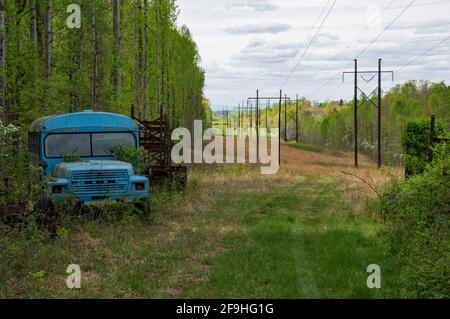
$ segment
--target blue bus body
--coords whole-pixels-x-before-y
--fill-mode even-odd
[[[118,160],[112,154],[112,150],[115,146],[122,145],[135,148],[139,148],[139,128],[137,122],[125,116],[109,113],[86,111],[85,112],[46,117],[33,122],[29,131],[29,146],[30,160],[33,165],[43,167],[44,173],[48,178],[48,191],[52,198],[57,201],[69,196],[75,198],[84,203],[100,203],[116,201],[132,201],[149,197],[149,178],[142,176],[136,175],[132,165]],[[75,155],[81,159],[75,162],[65,162],[65,157]]]

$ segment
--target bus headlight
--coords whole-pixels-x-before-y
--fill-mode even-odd
[[[64,190],[64,186],[62,185],[54,185],[56,186],[52,186],[52,194],[62,194]]]
[[[146,188],[146,184],[143,182],[137,182],[139,183],[135,183],[135,190],[138,191],[144,191]]]

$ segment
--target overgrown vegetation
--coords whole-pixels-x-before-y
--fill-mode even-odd
[[[140,175],[143,173],[145,165],[146,165],[145,160],[145,155],[146,151],[142,148],[133,148],[122,145],[119,145],[113,148],[112,153],[117,160],[129,163],[133,165],[134,170],[136,174]]]
[[[410,176],[423,173],[427,164],[428,159],[430,128],[430,119],[415,119],[407,122],[403,131],[402,138],[402,142],[405,152],[405,165],[406,175]],[[436,125],[435,130],[438,137],[442,137],[445,131],[439,121]]]
[[[75,3],[80,6],[81,28],[70,28],[67,24],[67,9],[74,1],[0,1],[0,204],[23,211],[25,206],[38,200],[30,191],[32,170],[28,160],[27,130],[33,120],[46,116],[90,109],[129,115],[132,108],[136,117],[147,120],[163,117],[168,120],[171,126],[182,126],[190,128],[194,119],[203,120],[206,126],[212,121],[210,106],[203,93],[205,76],[197,46],[187,26],[177,24],[178,9],[175,0],[141,1],[102,1],[82,0]],[[142,172],[145,163],[137,159],[142,150],[117,149],[117,156],[133,165],[137,173]],[[76,154],[64,154],[64,162],[78,162],[81,158]]]
[[[402,297],[425,298],[448,298],[450,287],[450,271],[449,266],[450,254],[450,148],[448,144],[437,145],[434,150],[434,162],[426,164],[426,155],[428,150],[427,125],[425,121],[413,121],[407,125],[403,140],[410,156],[407,162],[415,176],[404,181],[392,180],[387,186],[378,202],[378,209],[387,225],[387,231],[383,234],[391,247],[392,253],[401,269],[399,280],[405,284],[405,288],[401,293]]]

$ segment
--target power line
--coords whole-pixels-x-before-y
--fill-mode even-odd
[[[363,54],[388,30],[389,30],[396,21],[413,5],[416,0],[412,0],[384,29],[354,58],[358,58]],[[324,87],[330,83],[334,78],[340,74],[340,71],[338,74],[329,78],[329,80],[313,92],[311,95],[314,95]],[[391,1],[388,5],[383,11],[384,11],[389,7],[392,5],[393,1]],[[349,61],[344,67],[344,68],[353,62]]]
[[[317,37],[323,26],[326,21],[331,13],[337,1],[338,0],[334,0],[333,4],[331,6],[322,22],[311,40],[300,58],[297,62],[294,67],[291,71],[288,76],[283,83],[281,87],[281,88],[285,88],[284,87],[291,77],[306,54],[314,41]]]
[[[298,57],[297,56],[306,43],[308,38],[309,38],[313,31],[315,29],[326,10],[331,0],[328,0],[324,7],[322,9],[320,14],[317,18],[313,25],[307,34],[301,45],[298,49],[294,57]],[[281,75],[277,77],[276,81],[278,81],[278,79],[282,77],[282,75]],[[283,72],[288,70],[287,69],[282,72],[285,73]]]
[[[364,48],[355,58],[358,58],[367,51],[367,49],[377,41],[397,20],[413,5],[416,0],[412,0],[394,19],[382,32],[369,43],[369,45]]]
[[[396,70],[395,73],[399,73],[400,72],[405,68],[409,66],[421,58],[425,56],[426,56],[437,47],[446,41],[450,39],[450,35],[447,35],[447,36],[439,41],[434,45],[421,54],[417,56]],[[387,77],[383,78],[384,79]]]
[[[347,48],[363,34],[369,27],[370,26],[366,26],[363,30],[344,47],[344,49],[340,50],[334,57],[325,67],[320,70],[321,71],[332,62],[336,60],[336,58],[340,52]],[[357,57],[361,55],[389,28],[402,15],[409,7],[406,7],[406,10],[405,10],[391,22],[391,24],[380,33],[369,45],[364,50],[359,53]],[[339,72],[335,75],[334,75],[327,80],[324,84],[308,95],[310,95],[314,96],[318,91],[319,91],[326,86],[335,78],[341,74],[341,72]],[[396,0],[391,0],[391,2],[385,7],[383,9],[377,17],[375,17],[373,21],[383,14],[387,9],[389,9]],[[349,61],[343,68],[345,68],[350,65],[353,61]],[[409,6],[413,4],[411,2]],[[334,93],[337,89],[333,91]]]
[[[430,52],[440,45],[446,41],[450,39],[450,35],[448,35],[448,36],[441,40],[426,51],[420,55],[413,59],[409,62],[399,68],[396,72],[397,73],[399,72],[408,66],[412,64],[418,60],[419,59],[425,56]]]
[[[340,53],[351,46],[356,40],[360,38],[360,36],[370,28],[369,24],[367,24],[365,28],[355,37],[345,45],[345,47],[339,50],[327,64],[318,71],[320,72],[327,68],[332,62],[336,61],[336,60]],[[388,9],[389,9],[396,0],[391,0],[388,5],[384,7],[378,15],[371,21],[369,22],[373,22],[378,18]]]

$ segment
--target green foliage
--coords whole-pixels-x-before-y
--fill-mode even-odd
[[[32,273],[30,272],[29,274],[33,280],[39,280],[43,278],[44,278],[45,274],[45,272],[43,271],[38,271],[40,272]]]
[[[427,164],[428,158],[429,139],[430,131],[430,119],[415,119],[407,122],[402,134],[401,141],[405,151],[405,165],[407,176],[410,176],[423,173]],[[441,136],[446,132],[438,121],[435,127],[437,136]]]
[[[75,153],[67,154],[63,154],[63,161],[67,163],[71,163],[80,162],[81,160],[81,159],[78,153],[74,152]]]
[[[43,116],[92,109],[129,115],[131,105],[135,106],[136,115],[144,119],[157,119],[160,107],[174,126],[183,125],[188,127],[194,118],[207,120],[208,110],[203,106],[205,76],[197,46],[188,27],[177,25],[178,8],[174,0],[148,1],[148,12],[144,12],[144,1],[117,1],[119,5],[119,38],[115,38],[113,27],[113,10],[112,1],[101,1],[81,0],[77,2],[81,9],[81,29],[71,29],[67,27],[67,7],[74,2],[70,0],[51,1],[51,24],[52,28],[50,53],[51,57],[50,78],[44,78],[46,66],[45,60],[46,46],[45,39],[46,1],[34,1],[36,10],[32,10],[27,1],[5,1],[5,64],[8,68],[0,68],[0,72],[7,88],[4,99],[9,103],[0,103],[6,107],[0,111],[0,117],[6,126],[11,123],[21,127],[24,131],[32,120]],[[30,28],[36,21],[37,35],[32,36]],[[115,85],[115,74],[119,74],[117,92]],[[93,91],[95,87],[97,102],[93,103]],[[145,69],[144,57],[149,60]],[[148,46],[144,46],[146,35]],[[92,77],[97,74],[95,83]]]
[[[145,150],[141,148],[134,148],[122,145],[118,145],[113,148],[112,153],[118,160],[132,164],[136,174],[142,174],[144,169],[143,164]]]
[[[450,184],[449,170],[450,166],[450,152],[445,157],[440,157],[427,167],[422,175],[417,175],[401,183],[394,181],[390,183],[378,202],[379,208],[390,229],[390,243],[402,270],[400,280],[408,285],[403,297],[436,298],[447,298],[450,292],[449,280],[450,276],[448,265],[450,258],[450,207],[450,198],[449,194]]]

